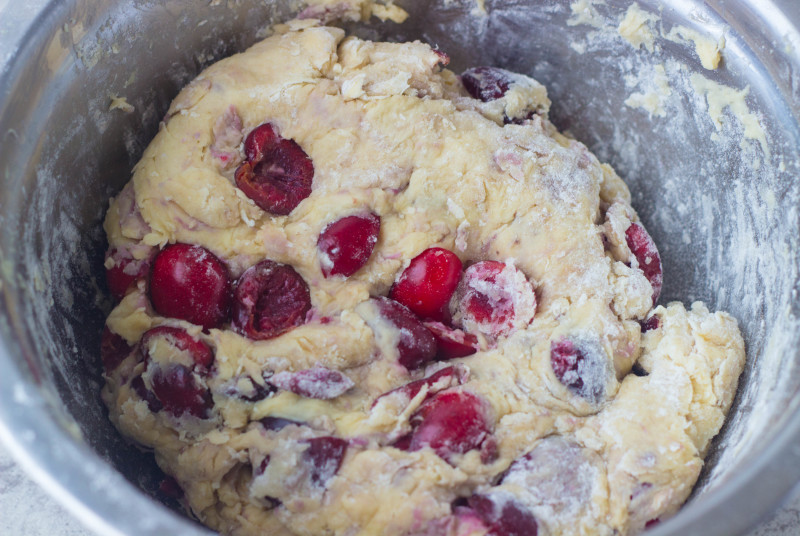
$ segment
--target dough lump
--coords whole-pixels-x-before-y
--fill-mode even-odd
[[[732,401],[746,354],[735,319],[695,302],[688,311],[679,302],[653,308],[656,282],[629,241],[630,230],[641,228],[624,182],[580,143],[559,133],[547,119],[549,103],[544,87],[528,77],[509,74],[510,86],[502,97],[484,102],[469,95],[459,77],[444,67],[446,56],[422,43],[376,43],[349,37],[340,29],[295,21],[276,35],[206,69],[179,94],[124,190],[112,202],[104,223],[111,251],[105,266],[138,278],[108,317],[107,328],[119,355],[113,365],[107,360],[103,396],[113,422],[125,436],[155,453],[156,461],[183,489],[185,506],[202,522],[226,535],[461,535],[504,534],[491,516],[512,507],[534,518],[541,535],[607,535],[636,533],[676,512],[692,490],[711,439],[717,434]],[[309,287],[311,307],[301,324],[267,340],[252,340],[227,324],[210,329],[158,314],[151,304],[147,271],[158,251],[175,242],[201,246],[222,260],[232,280],[265,259],[291,266]],[[492,331],[454,315],[456,326],[474,336],[477,353],[408,369],[396,362],[403,331],[381,317],[380,302],[412,259],[433,246],[455,252],[467,270],[481,260],[504,264],[517,321]],[[242,145],[249,133],[264,123],[301,148],[313,163],[312,193],[285,217],[264,211],[236,186],[235,171],[246,159]],[[352,276],[322,276],[318,235],[333,221],[368,210],[380,217],[380,233],[367,263]],[[477,406],[487,421],[479,426],[480,446],[402,446],[427,404],[443,393]],[[156,368],[178,363],[189,371],[188,349],[163,334],[181,332],[211,349],[213,362],[197,380],[210,394],[208,415],[168,412],[158,396]],[[330,383],[301,387],[296,372],[312,370]],[[439,373],[436,377],[414,392],[401,387]],[[558,375],[553,355],[572,359]]]

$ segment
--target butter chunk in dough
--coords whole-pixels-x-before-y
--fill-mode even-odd
[[[470,71],[479,84],[493,82],[497,88],[477,91],[446,68],[447,56],[422,43],[372,43],[310,21],[294,21],[266,40],[205,70],[176,97],[160,130],[134,169],[132,180],[112,202],[104,224],[110,246],[106,266],[121,300],[108,317],[103,396],[113,423],[139,446],[154,450],[157,463],[182,486],[187,509],[202,522],[226,535],[499,535],[510,526],[548,536],[635,534],[651,521],[671,516],[688,496],[733,399],[745,351],[735,320],[695,303],[688,312],[678,303],[653,308],[661,283],[660,260],[620,178],[580,143],[559,134],[547,118],[550,103],[543,85],[527,77],[492,68]],[[148,268],[159,251],[176,242],[200,246],[221,259],[237,289],[247,270],[267,260],[289,266],[308,287],[311,307],[286,330],[257,341],[226,319],[208,329],[158,314],[151,304]],[[413,259],[430,248],[449,249],[464,266],[448,309],[437,306],[435,319],[407,311],[401,324],[380,306]],[[289,169],[247,138],[262,125],[313,163],[311,187],[286,214],[271,212],[237,184],[244,165],[253,167],[253,176],[275,180]],[[345,274],[330,270],[323,255],[335,255],[340,233],[320,251],[319,236],[334,222],[364,214],[374,215],[373,247]],[[267,301],[281,314],[280,288],[266,300],[256,291],[236,293],[255,313]],[[465,356],[453,359],[441,350],[442,336],[469,342]],[[399,345],[420,346],[426,351],[405,361]]]

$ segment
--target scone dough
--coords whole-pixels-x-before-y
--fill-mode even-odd
[[[511,496],[534,514],[543,535],[608,535],[638,533],[651,521],[672,515],[687,498],[700,471],[709,442],[720,431],[746,357],[735,319],[696,303],[687,311],[679,302],[653,308],[653,290],[625,242],[625,229],[638,220],[624,182],[580,143],[559,134],[547,118],[549,103],[543,85],[521,75],[503,98],[484,103],[469,96],[456,75],[442,67],[442,54],[423,43],[373,43],[307,21],[292,23],[282,32],[206,69],[179,94],[125,189],[111,204],[105,224],[110,246],[127,258],[146,263],[158,249],[175,242],[202,245],[225,262],[233,278],[265,258],[292,266],[310,286],[312,309],[305,323],[275,338],[256,342],[225,328],[205,331],[187,322],[158,315],[151,307],[144,278],[112,311],[106,325],[134,350],[108,375],[102,392],[112,420],[124,435],[154,452],[158,463],[184,489],[186,505],[199,520],[226,535],[486,534],[486,526],[458,513],[458,501],[477,493]],[[411,259],[434,245],[455,252],[465,264],[492,259],[517,268],[536,292],[534,321],[496,338],[480,335],[481,352],[411,372],[398,365],[385,345],[387,325],[375,320],[368,298],[385,295]],[[466,376],[458,389],[481,397],[490,407],[497,456],[486,458],[477,450],[445,460],[428,447],[411,453],[390,446],[424,398],[421,394],[403,404],[373,403],[379,395],[457,363]],[[179,326],[214,349],[214,370],[207,380],[215,408],[208,420],[153,411],[130,381],[146,368],[137,345],[145,331],[157,326]],[[243,138],[266,121],[305,150],[314,165],[312,193],[287,216],[274,216],[257,207],[234,183],[234,171],[241,162]],[[381,216],[380,236],[368,263],[351,277],[323,277],[315,242],[327,223],[367,209]],[[316,367],[340,371],[355,385],[334,399],[315,399],[280,390],[258,402],[231,394],[256,389],[260,377]],[[567,336],[599,356],[590,378],[592,397],[564,387],[551,367],[551,344]],[[349,443],[342,465],[323,487],[311,485],[302,461],[305,439],[321,436],[341,437]],[[267,416],[305,423],[270,431],[259,421]],[[529,467],[498,478],[524,455]],[[655,317],[659,326],[642,333],[642,322]],[[269,457],[264,474],[255,470]]]

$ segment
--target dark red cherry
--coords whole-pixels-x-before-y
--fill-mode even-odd
[[[341,275],[347,277],[352,275],[365,265],[371,254],[377,241],[380,228],[380,217],[372,213],[353,215],[342,218],[326,226],[318,238],[317,246],[319,251],[321,268],[323,274],[326,278],[332,275]]]
[[[200,385],[195,375],[190,368],[180,364],[171,364],[164,367],[156,367],[151,376],[151,381],[154,394],[163,405],[164,410],[176,417],[182,416],[187,413],[201,419],[208,418],[210,409],[214,406],[211,395],[208,389]]]
[[[572,392],[592,402],[600,402],[604,396],[606,379],[608,374],[606,359],[602,352],[594,344],[584,341],[576,341],[569,338],[562,338],[551,342],[551,365],[554,373],[561,383]]]
[[[462,264],[459,258],[451,251],[437,247],[427,249],[412,259],[409,265],[402,273],[390,291],[389,297],[404,305],[421,318],[442,322],[449,322],[449,302],[458,285],[461,275]]]
[[[193,337],[185,330],[181,328],[169,326],[159,326],[149,330],[142,335],[141,342],[142,353],[144,357],[145,361],[150,361],[149,348],[155,338],[162,338],[176,349],[189,355],[194,365],[191,369],[203,374],[207,374],[213,364],[214,358],[213,352],[207,344],[200,340]]]
[[[502,492],[491,492],[487,494],[476,494],[468,499],[468,504],[489,529],[488,536],[536,536],[538,532],[538,524],[533,514],[514,498],[510,493]]]
[[[653,303],[656,303],[661,292],[663,281],[663,276],[661,260],[658,250],[652,238],[642,225],[632,222],[626,231],[626,242],[637,261],[639,269],[641,269],[653,288]]]
[[[106,259],[110,258],[114,260],[114,266],[106,269],[106,277],[108,285],[112,295],[117,301],[121,301],[135,282],[146,277],[149,267],[149,260],[136,260],[132,258],[124,256],[120,251],[114,248],[109,250],[106,254]]]
[[[105,374],[111,374],[122,362],[132,352],[133,348],[127,344],[126,340],[117,334],[110,331],[108,327],[105,327],[102,333],[101,340],[101,347],[100,352]]]
[[[427,392],[426,399],[436,393],[445,389],[463,384],[467,379],[469,375],[469,371],[466,366],[460,364],[446,367],[436,372],[425,378],[408,383],[381,395],[373,401],[373,407],[381,398],[392,395],[398,395],[409,401],[413,399],[423,388],[427,387]]]
[[[163,409],[163,405],[154,394],[154,393],[148,390],[145,385],[141,375],[140,375],[133,378],[130,383],[130,387],[137,395],[141,399],[146,402],[150,411],[156,413]]]
[[[287,215],[304,199],[310,195],[314,173],[314,167],[312,161],[299,145],[292,140],[283,138],[277,134],[271,124],[264,123],[249,133],[244,144],[246,160],[235,172],[236,185],[263,210],[278,215]]]
[[[438,393],[424,403],[411,418],[412,432],[409,449],[415,451],[429,446],[444,460],[451,461],[456,454],[463,454],[471,450],[480,448],[483,442],[490,436],[492,427],[488,418],[486,403],[476,395],[465,391],[449,390]]]
[[[261,419],[259,421],[266,430],[275,431],[279,431],[287,426],[292,425],[301,425],[302,423],[295,421],[278,417],[269,416]]]
[[[304,440],[308,447],[303,453],[303,461],[310,466],[310,479],[313,484],[324,487],[328,481],[338,472],[347,450],[348,442],[344,439],[333,437],[318,437]]]
[[[303,279],[292,267],[269,260],[264,260],[244,272],[238,281],[234,296],[232,327],[239,333],[253,340],[264,340],[273,338],[305,322],[306,314],[311,308],[310,292],[307,284]]]
[[[654,315],[649,318],[641,322],[640,321],[641,328],[641,332],[644,333],[648,331],[654,330],[660,328],[660,318],[656,315]]]
[[[152,305],[158,314],[168,317],[181,319],[201,326],[206,330],[219,327],[228,320],[231,300],[231,284],[226,266],[215,255],[203,247],[181,243],[168,246],[158,253],[153,262],[149,288]]]
[[[510,73],[505,70],[493,67],[485,66],[479,66],[467,70],[462,73],[461,78],[463,84],[468,93],[474,98],[486,102],[498,99],[504,96],[509,89],[511,84]]]
[[[436,341],[431,333],[407,307],[391,299],[382,297],[374,298],[381,315],[392,323],[399,332],[398,343],[398,362],[409,370],[413,370],[433,360],[436,355]]]
[[[459,329],[452,329],[439,322],[425,322],[425,326],[429,329],[436,339],[438,348],[437,359],[442,360],[447,360],[455,358],[464,357],[476,353],[479,349],[478,338],[474,335],[463,331]]]
[[[355,385],[350,378],[338,371],[320,367],[316,368],[294,372],[283,372],[275,374],[268,379],[269,383],[280,389],[292,392],[300,396],[317,399],[331,399],[340,396]]]

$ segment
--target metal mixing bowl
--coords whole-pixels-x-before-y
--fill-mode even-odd
[[[650,54],[587,24],[571,25],[568,1],[486,0],[487,16],[472,13],[476,5],[468,0],[398,2],[413,14],[405,25],[372,22],[350,28],[367,38],[423,39],[450,53],[453,69],[488,63],[531,74],[548,86],[553,103],[551,118],[616,168],[632,188],[635,205],[661,249],[666,274],[662,301],[701,299],[738,317],[748,345],[748,363],[730,419],[715,443],[692,500],[675,518],[652,529],[652,536],[697,534],[728,536],[741,533],[774,508],[800,478],[800,391],[798,240],[800,117],[800,4],[792,0],[640,1],[641,8],[658,14],[665,34],[674,24],[725,34],[724,63],[716,72],[703,71],[691,47],[658,38],[659,54]],[[89,0],[7,3],[0,0],[0,369],[0,438],[33,476],[98,533],[135,535],[200,534],[207,531],[149,497],[160,477],[152,458],[126,443],[108,422],[100,397],[99,336],[110,305],[103,278],[104,236],[100,225],[110,196],[119,191],[177,91],[205,66],[254,42],[264,27],[293,13],[289,2],[158,0],[101,1]],[[739,121],[727,111],[719,130],[709,117],[706,100],[690,84],[692,72],[736,88],[749,87],[746,103],[764,127],[770,153],[767,158],[756,141],[743,139]],[[664,117],[652,116],[623,102],[663,63],[673,90]],[[597,9],[609,19],[619,20],[630,2],[608,0]],[[108,111],[111,94],[127,97],[135,112]]]

